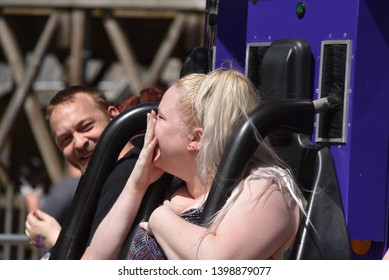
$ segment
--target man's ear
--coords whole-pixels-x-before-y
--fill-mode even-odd
[[[201,141],[203,130],[202,128],[198,127],[196,128],[194,128],[187,147],[188,151],[196,151],[196,152],[200,149],[201,145]]]
[[[110,116],[111,120],[116,117],[120,113],[117,108],[113,106],[109,106],[108,109],[108,115]]]

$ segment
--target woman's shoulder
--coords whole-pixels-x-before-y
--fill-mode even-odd
[[[251,179],[270,178],[291,178],[290,172],[286,169],[275,165],[273,166],[259,166],[253,167],[250,171]]]
[[[282,168],[278,166],[267,166],[263,167],[259,166],[252,169],[250,173],[245,180],[255,184],[265,184],[269,186],[277,187],[282,193],[286,193],[291,190],[295,188],[296,182],[293,176],[289,170]]]
[[[287,170],[277,166],[271,166],[269,167],[257,167],[251,170],[250,174],[246,176],[243,182],[244,186],[241,192],[246,193],[246,197],[251,199],[254,197],[259,201],[265,201],[272,197],[272,200],[278,201],[278,204],[284,205],[288,207],[295,205],[295,197],[301,198],[299,202],[304,203],[301,193],[292,175]]]

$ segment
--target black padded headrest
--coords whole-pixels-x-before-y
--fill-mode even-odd
[[[184,61],[180,73],[180,78],[181,78],[189,74],[196,73],[201,73],[205,74],[209,72],[210,70],[209,53],[207,48],[203,47],[197,47],[192,50],[188,55]]]

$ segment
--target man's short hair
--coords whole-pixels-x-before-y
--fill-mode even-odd
[[[46,115],[47,119],[50,119],[52,113],[55,107],[60,104],[67,102],[71,102],[74,100],[74,96],[79,93],[87,94],[87,95],[91,96],[95,104],[101,111],[106,112],[110,104],[107,100],[103,92],[97,88],[92,87],[88,87],[78,85],[70,86],[56,93],[49,103],[46,111]]]

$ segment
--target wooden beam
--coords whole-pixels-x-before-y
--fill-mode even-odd
[[[52,182],[56,182],[62,178],[63,174],[62,166],[49,132],[48,132],[42,112],[41,112],[39,104],[32,95],[27,95],[24,104],[24,109],[27,115],[35,140],[40,151],[47,170]],[[0,16],[0,42],[3,47],[4,53],[11,68],[17,85],[22,85],[24,74],[24,65],[22,55],[13,33],[4,19]]]
[[[137,9],[164,10],[198,11],[204,11],[206,0],[114,0],[116,1],[108,0],[33,0],[0,0],[0,7],[41,7],[64,8],[84,8],[93,9],[97,8],[110,9],[120,8]]]
[[[2,118],[0,124],[0,147],[3,145],[5,140],[8,135],[9,131],[12,126],[21,107],[22,107],[28,93],[42,63],[43,57],[56,28],[58,23],[59,15],[58,11],[53,13],[48,20],[40,38],[34,50],[33,54],[29,63],[22,81],[18,86],[10,101]]]
[[[154,86],[156,83],[160,74],[162,68],[165,64],[167,60],[170,56],[177,42],[184,27],[185,23],[185,14],[179,13],[172,22],[167,33],[156,54],[149,69],[148,70],[144,80],[144,85],[147,87]]]
[[[127,73],[128,81],[130,88],[134,95],[137,95],[143,87],[143,85],[138,69],[137,61],[131,46],[130,42],[128,41],[124,32],[121,28],[117,21],[110,13],[106,13],[106,14],[103,20],[103,24],[111,41],[112,46],[118,57],[119,62],[123,65],[124,68]]]
[[[56,28],[58,21],[59,16],[58,12],[53,12],[49,19],[32,55],[30,62],[27,68],[26,73],[21,84],[17,87],[16,91],[13,95],[11,100],[7,108],[0,123],[0,147],[2,146],[7,135],[26,97],[27,93],[31,87],[33,81],[36,76],[42,61],[43,57],[48,46],[51,38]]]
[[[10,177],[11,177],[7,169],[4,164],[0,162],[0,184],[3,186],[7,185],[11,185],[13,184],[11,181]],[[2,150],[1,153],[10,153],[10,151],[12,148],[12,141],[9,137],[6,141]],[[4,206],[2,202],[3,197],[0,196],[0,208],[4,208]],[[5,156],[8,157],[8,155]]]
[[[53,143],[51,136],[47,128],[44,117],[40,108],[39,103],[36,99],[36,97],[31,94],[26,98],[24,105],[24,109],[26,113],[35,139],[38,147],[42,156],[45,166],[51,180],[51,182],[55,183],[62,179],[64,174],[61,162],[62,162],[58,156],[56,149],[56,147]]]
[[[4,187],[6,188],[5,195],[5,211],[3,223],[4,223],[4,233],[12,233],[13,210],[14,189],[13,185],[8,185]],[[8,243],[3,246],[3,259],[5,260],[10,259],[11,253],[11,247]]]
[[[14,35],[11,31],[4,17],[0,13],[0,43],[2,46],[5,55],[12,71],[15,79],[18,84],[22,81],[24,72],[24,64],[22,58],[21,60],[22,55],[20,49],[17,47],[15,47],[16,43],[16,40]]]
[[[57,47],[61,49],[70,49],[71,43],[71,33],[72,35],[71,26],[71,16],[69,11],[65,10],[61,10],[60,18],[60,22],[57,35]]]
[[[81,10],[77,9],[77,10],[72,11],[71,45],[71,56],[69,74],[69,79],[70,85],[79,85],[83,83],[84,64],[83,60],[83,56],[85,33],[85,10]]]

